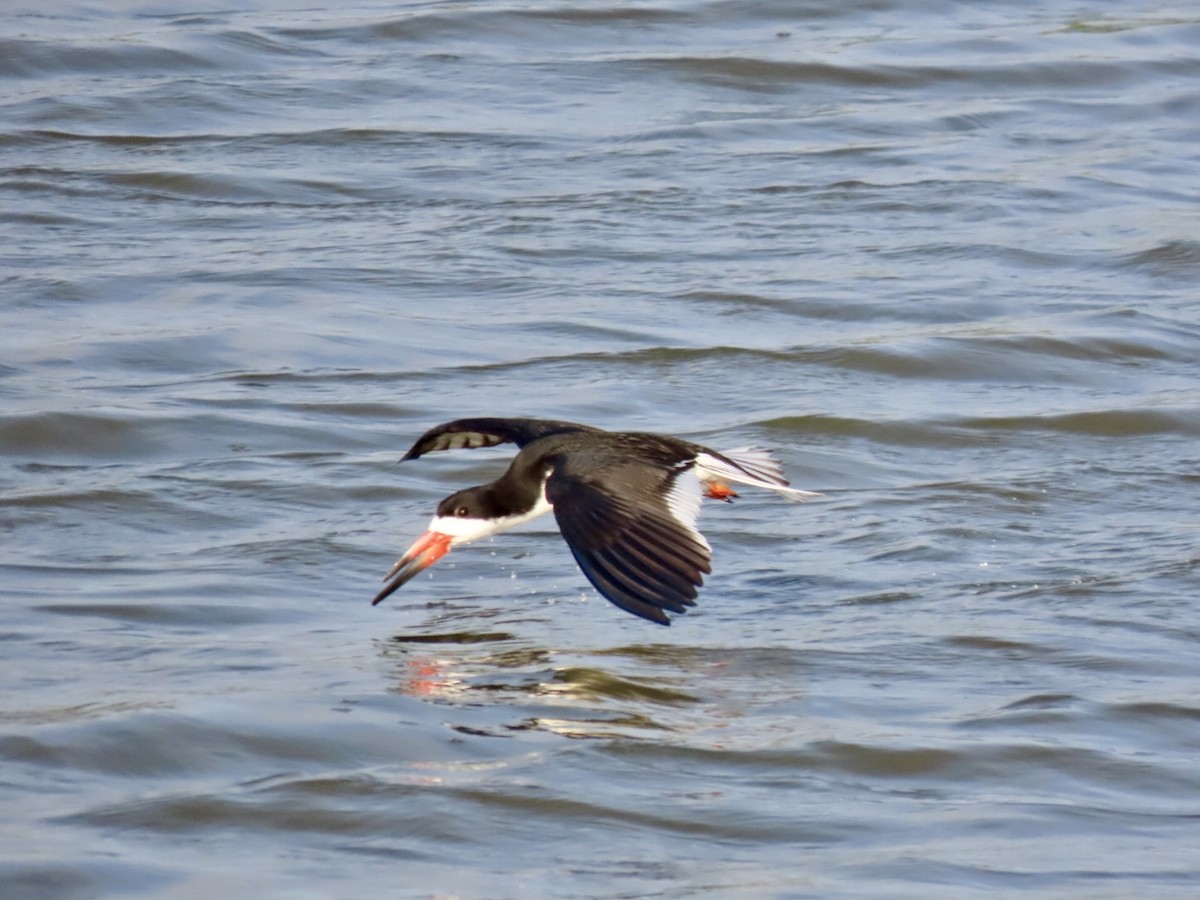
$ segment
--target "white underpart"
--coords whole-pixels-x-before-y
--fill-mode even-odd
[[[452,536],[451,544],[456,545],[474,541],[520,525],[551,511],[553,507],[545,497],[545,482],[543,482],[542,489],[533,508],[526,512],[495,519],[485,519],[449,516],[434,516],[427,530]]]
[[[676,476],[672,481],[665,497],[668,511],[672,518],[680,524],[696,543],[705,548],[711,550],[710,545],[697,528],[696,524],[700,510],[703,497],[700,479]]]
[[[746,447],[722,452],[735,466],[704,452],[697,454],[694,470],[697,479],[701,482],[715,481],[737,483],[767,489],[799,502],[820,496],[820,494],[789,487],[783,475],[781,464],[769,450],[755,447]]]

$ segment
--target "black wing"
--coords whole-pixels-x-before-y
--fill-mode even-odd
[[[547,497],[552,504],[560,530],[585,576],[605,598],[624,610],[663,625],[671,624],[666,612],[683,613],[694,604],[703,574],[711,572],[711,551],[691,522],[699,505],[700,482],[680,484],[679,489],[695,492],[694,510],[689,498],[676,505],[685,508],[681,519],[668,499],[676,489],[675,478],[693,479],[686,470],[623,459],[598,468],[593,461],[576,474],[568,461],[557,464],[546,485]]]
[[[401,461],[415,459],[427,453],[454,449],[488,447],[511,441],[522,448],[529,443],[547,435],[579,431],[598,431],[592,427],[567,422],[537,419],[481,417],[455,420],[432,428],[418,439]]]

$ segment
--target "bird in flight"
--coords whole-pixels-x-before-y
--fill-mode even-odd
[[[371,602],[376,605],[458,545],[483,538],[553,511],[563,537],[585,576],[604,597],[625,611],[665,626],[671,623],[666,613],[683,613],[694,604],[704,575],[711,572],[711,547],[695,525],[703,496],[730,502],[736,495],[729,483],[768,489],[800,502],[820,495],[789,487],[778,461],[768,450],[752,447],[720,452],[674,437],[638,432],[612,432],[573,423],[540,419],[486,417],[461,419],[434,427],[418,439],[402,460],[412,460],[431,452],[514,443],[520,449],[506,472],[493,482],[455,492],[441,502],[428,528],[386,574],[384,587]]]

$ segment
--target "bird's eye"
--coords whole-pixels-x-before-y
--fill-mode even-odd
[[[459,506],[455,511],[455,515],[458,517],[466,517],[469,515],[469,511],[468,507],[464,506]]]

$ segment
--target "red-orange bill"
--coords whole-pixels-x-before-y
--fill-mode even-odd
[[[384,578],[386,585],[372,600],[372,605],[376,605],[389,596],[422,571],[426,569],[449,552],[453,536],[433,531],[426,531],[396,563]]]

